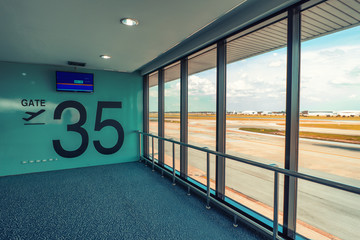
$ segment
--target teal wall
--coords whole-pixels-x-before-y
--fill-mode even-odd
[[[76,71],[74,68],[59,67],[44,65],[5,63],[0,62],[0,176],[73,168],[133,161],[138,160],[138,143],[135,131],[142,129],[142,80],[141,75],[115,72],[90,70],[79,68],[77,72],[85,72],[94,73],[95,88],[94,93],[57,92],[55,71]],[[85,129],[89,137],[88,145],[85,152],[77,157],[69,158],[60,156],[54,149],[53,140],[59,140],[63,148],[68,151],[72,151],[78,148],[83,140],[78,132],[67,131],[67,126],[79,121],[79,112],[73,108],[64,109],[60,120],[54,119],[54,110],[62,102],[71,100],[79,102],[85,107],[87,118],[85,124],[81,127]],[[107,108],[102,111],[101,121],[112,119],[120,123],[124,131],[124,141],[122,147],[113,154],[101,154],[95,149],[93,141],[98,139],[104,148],[112,148],[118,140],[118,132],[112,126],[107,126],[98,131],[94,130],[98,101],[122,101],[122,108]],[[21,104],[22,99],[45,99],[45,106],[25,106]],[[31,116],[25,112],[37,112],[42,109],[46,111],[26,122],[23,118]],[[45,123],[42,125],[24,125],[31,123]]]

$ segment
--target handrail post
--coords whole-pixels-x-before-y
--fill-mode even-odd
[[[176,185],[175,180],[176,173],[175,166],[175,144],[173,141],[172,146],[172,152],[173,168],[173,181],[172,185]]]
[[[207,152],[207,203],[206,208],[208,209],[212,208],[210,206],[210,153]]]
[[[154,171],[154,137],[152,137],[152,171]]]
[[[142,133],[141,135],[140,131],[138,131],[139,139],[139,162],[141,162],[141,154],[142,150],[141,143],[142,142],[141,139]]]
[[[278,174],[280,174],[276,171],[274,171],[274,208],[273,225],[273,239],[276,240],[278,235],[278,191],[279,193],[278,188]]]

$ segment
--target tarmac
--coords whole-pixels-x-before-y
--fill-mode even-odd
[[[360,196],[303,180],[298,181],[298,193],[297,232],[309,238],[318,239],[360,239],[360,233],[358,229],[360,225]],[[356,144],[307,139],[299,139],[299,172],[350,185],[360,187],[360,145]],[[273,206],[274,173],[231,160],[226,160],[226,195],[231,198],[271,219],[273,212]],[[272,128],[276,122],[271,121],[227,120],[226,153],[232,155],[267,164],[276,164],[280,167],[284,167],[285,151],[285,137],[281,136],[249,132],[240,130],[239,127],[267,127]],[[189,119],[189,143],[198,146],[208,147],[215,150],[216,137],[215,133],[216,125],[215,120]],[[189,150],[189,176],[206,184],[206,153],[194,150]],[[179,123],[165,122],[165,137],[178,139],[180,128]],[[172,166],[172,144],[165,144],[165,163]],[[283,176],[280,176],[280,218],[278,222],[282,223],[283,190]],[[215,187],[215,157],[211,156],[211,188]],[[175,148],[176,162],[176,169],[179,170],[179,146]],[[150,121],[150,131],[156,127]],[[343,131],[332,129],[332,133],[339,133]]]

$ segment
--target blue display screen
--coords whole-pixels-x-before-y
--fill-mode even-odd
[[[56,90],[59,91],[63,91],[84,92],[93,92],[94,90],[94,74],[90,73],[66,72],[56,71]]]

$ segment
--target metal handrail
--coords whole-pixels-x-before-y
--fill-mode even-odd
[[[182,179],[176,176],[175,163],[175,144],[195,149],[206,153],[206,174],[207,180],[205,197],[207,201],[206,208],[210,210],[210,201],[224,208],[228,211],[234,214],[234,227],[237,227],[237,216],[262,230],[266,233],[272,235],[273,239],[275,240],[279,239],[278,230],[278,213],[279,191],[279,173],[292,177],[298,178],[342,190],[358,194],[360,194],[360,188],[336,182],[289,170],[280,168],[275,164],[268,165],[250,160],[226,154],[211,150],[206,147],[200,147],[161,137],[151,134],[139,131],[135,131],[139,133],[139,155],[141,159],[145,160],[145,163],[150,160],[145,157],[141,156],[141,135],[151,137],[152,143],[152,158],[151,160],[153,172],[155,167],[154,160],[154,138],[172,143],[172,153],[173,167],[171,175],[172,175],[173,185],[176,185],[175,181],[176,179],[188,186],[188,196],[190,193],[190,185]],[[253,221],[246,218],[217,200],[218,199],[212,197],[210,193],[210,154],[226,158],[243,163],[269,170],[274,172],[274,195],[273,228],[272,232]],[[163,170],[161,166],[155,166],[160,168],[163,175]],[[197,191],[199,191],[199,189],[191,187]]]
[[[201,147],[199,147],[189,144],[184,143],[174,140],[161,137],[148,133],[140,131],[136,131],[140,134],[155,138],[166,141],[178,144],[181,146],[192,148],[197,150],[209,153],[222,157],[247,164],[265,169],[279,173],[289,176],[313,182],[327,186],[342,190],[360,195],[360,188],[337,182],[317,177],[281,168],[261,163],[246,159],[219,152]]]

